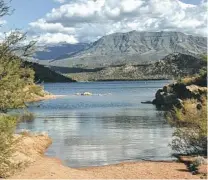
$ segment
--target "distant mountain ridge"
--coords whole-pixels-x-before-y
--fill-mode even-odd
[[[51,66],[74,67],[95,68],[100,67],[104,67],[113,65],[128,64],[145,64],[150,62],[154,62],[172,53],[179,53],[186,54],[194,56],[205,53],[207,50],[207,38],[189,35],[179,32],[142,32],[133,31],[125,33],[116,33],[105,36],[94,42],[89,45],[87,45],[82,49],[78,51],[74,52],[70,54],[66,54],[60,58],[57,58],[50,63]]]
[[[70,44],[65,43],[61,44],[52,45],[45,47],[41,47],[43,46],[38,47],[39,50],[36,51],[35,54],[34,58],[40,60],[51,60],[62,59],[69,56],[70,54],[83,50],[89,46],[89,44],[85,43]]]

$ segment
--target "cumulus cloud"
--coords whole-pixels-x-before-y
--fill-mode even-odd
[[[78,41],[82,42],[89,41],[93,41],[102,36],[116,32],[125,32],[133,30],[144,31],[179,31],[190,34],[206,36],[207,26],[207,5],[206,1],[203,1],[198,5],[185,4],[178,0],[101,0],[94,1],[92,0],[82,0],[64,1],[60,0],[65,3],[58,8],[54,8],[41,19],[40,19],[35,22],[30,23],[31,28],[36,30],[41,33],[46,32],[43,35],[44,38],[52,38],[56,37],[55,34],[59,34],[59,39],[61,39],[61,34],[63,34],[63,39],[67,35],[72,42]],[[50,33],[50,36],[45,34]],[[55,39],[52,40],[54,43]]]
[[[42,34],[39,36],[32,36],[32,39],[36,41],[40,44],[44,45],[45,44],[52,44],[63,43],[67,43],[74,44],[79,42],[74,37],[74,36],[66,34],[60,33],[44,33],[46,34]]]
[[[47,20],[41,19],[37,20],[39,21],[29,23],[29,24],[32,28],[36,28],[36,30],[44,31],[52,33],[56,33],[57,31],[63,33],[71,33],[69,34],[75,33],[75,28],[71,27],[65,27],[60,23],[56,22],[58,23],[49,23],[45,21]]]

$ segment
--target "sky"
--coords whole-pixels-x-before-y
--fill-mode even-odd
[[[105,35],[117,32],[126,32],[134,30],[141,31],[179,31],[188,34],[203,36],[207,36],[207,0],[12,0],[11,5],[14,10],[13,14],[2,19],[0,19],[0,35],[1,37],[3,32],[7,32],[17,28],[28,33],[28,38],[31,40],[35,40],[42,44],[53,44],[67,42],[67,43],[92,42]]]

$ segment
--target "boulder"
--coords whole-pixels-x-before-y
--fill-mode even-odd
[[[187,92],[187,94],[191,97],[195,98],[199,98],[200,96],[205,95],[206,97],[207,93],[207,88],[206,87],[202,87],[195,85],[189,85],[191,86],[186,86]]]
[[[152,102],[153,104],[161,106],[172,106],[183,107],[183,100],[186,99],[196,99],[200,100],[201,97],[207,95],[207,87],[203,87],[195,85],[187,85],[180,83],[174,83],[163,87],[163,89],[159,89],[156,93],[155,96],[155,98]],[[199,106],[198,108],[200,108]]]
[[[174,93],[167,93],[163,91],[161,89],[157,91],[156,95],[156,99],[152,101],[154,102],[151,103],[158,105],[174,105],[181,104],[181,100],[178,98],[177,97]]]
[[[167,93],[169,93],[173,92],[173,89],[171,85],[167,85],[163,87],[163,91]]]
[[[92,93],[88,92],[85,92],[80,95],[84,96],[92,96]]]

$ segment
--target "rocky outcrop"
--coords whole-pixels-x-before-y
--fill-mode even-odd
[[[73,79],[80,81],[97,81],[106,80],[104,81],[111,80],[133,80],[166,79],[173,79],[173,78],[189,76],[198,73],[202,67],[206,66],[206,62],[199,57],[195,57],[190,55],[175,53],[169,55],[163,59],[156,62],[157,63],[143,64],[133,65],[127,63],[122,65],[116,66],[112,66],[100,68],[93,69],[75,68],[64,68],[52,67],[55,71],[59,71],[61,73],[66,74]]]
[[[203,87],[192,84],[193,85],[187,85],[180,83],[174,83],[163,87],[163,89],[159,89],[156,93],[155,98],[153,101],[153,104],[166,107],[176,106],[178,107],[182,106],[184,98],[185,99],[195,99],[200,100],[202,96],[206,96],[207,94],[207,87]]]

